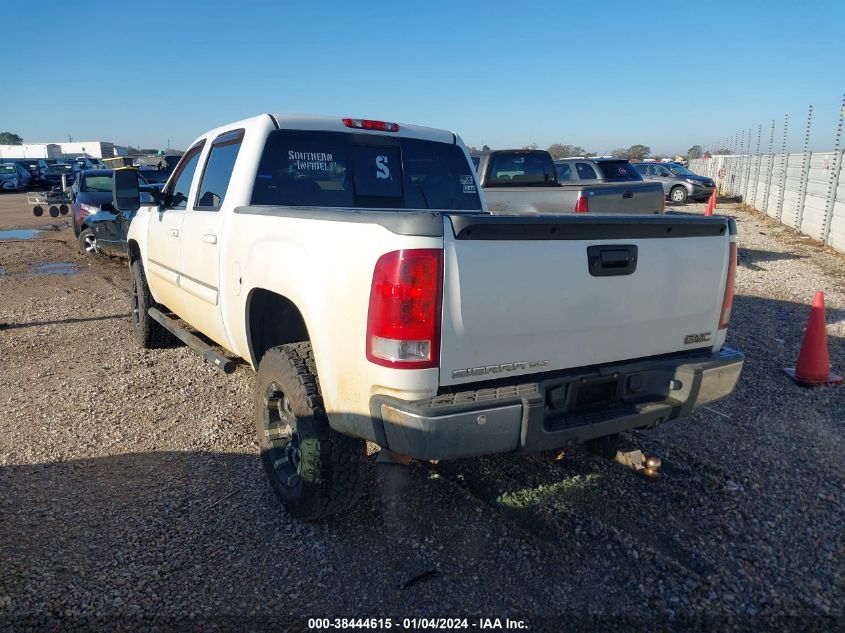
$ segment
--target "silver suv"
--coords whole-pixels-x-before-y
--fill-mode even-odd
[[[660,182],[663,186],[664,192],[671,202],[680,204],[690,199],[697,201],[703,201],[707,199],[715,188],[715,183],[712,179],[695,174],[678,163],[635,163],[634,167],[644,180]]]

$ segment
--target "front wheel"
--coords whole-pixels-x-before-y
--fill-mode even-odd
[[[344,511],[354,505],[364,485],[366,474],[366,443],[362,440],[337,433],[330,426],[323,406],[311,344],[306,342],[278,346],[267,351],[261,359],[256,376],[254,418],[263,467],[277,496],[290,514],[300,519],[313,520]]]
[[[99,253],[96,236],[90,228],[81,232],[78,237],[78,248],[81,253],[87,255],[95,255]]]
[[[670,192],[670,200],[674,203],[678,204],[682,204],[686,202],[688,194],[686,188],[682,186],[677,186],[672,188]]]
[[[172,341],[172,334],[150,316],[148,312],[150,307],[158,307],[153,299],[146,280],[141,260],[136,260],[131,263],[130,288],[130,304],[134,338],[141,347],[148,349],[167,347]]]

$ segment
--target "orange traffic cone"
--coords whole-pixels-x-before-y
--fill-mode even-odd
[[[797,363],[795,368],[784,368],[785,373],[802,386],[811,386],[837,384],[843,383],[843,378],[830,373],[830,368],[825,316],[824,293],[820,291],[815,294],[803,339]]]
[[[708,199],[706,209],[704,215],[707,216],[712,216],[716,206],[716,191],[715,188],[711,195]]]

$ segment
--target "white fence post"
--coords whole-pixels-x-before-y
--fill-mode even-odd
[[[788,160],[788,155],[786,150],[787,140],[789,115],[786,113],[785,118],[782,148],[782,153],[783,157],[781,169],[780,182],[780,192],[776,217],[782,223],[782,214],[784,199],[786,179],[786,175]]]
[[[774,169],[774,155],[775,121],[773,118],[771,126],[771,131],[769,147],[769,160],[768,173],[765,191],[764,194],[764,207],[763,211],[768,214],[770,195],[771,186]]]
[[[809,109],[807,123],[805,134],[804,147],[802,162],[801,186],[799,192],[796,220],[796,227],[800,232],[804,213],[811,161],[812,154],[809,150],[809,144],[813,111],[813,106],[810,104]]]
[[[834,163],[829,182],[828,198],[825,213],[822,231],[822,242],[828,243],[836,201],[838,186],[842,169],[843,157],[843,152],[840,151],[843,131],[843,124],[845,124],[845,94],[843,97],[835,139],[834,150]]]

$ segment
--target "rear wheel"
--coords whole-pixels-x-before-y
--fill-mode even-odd
[[[256,377],[254,417],[263,466],[277,496],[290,514],[303,520],[313,520],[344,511],[354,505],[365,483],[366,471],[366,446],[365,441],[338,433],[330,427],[322,402],[311,343],[295,343],[271,348],[260,361]]]
[[[675,203],[681,204],[686,202],[687,198],[687,191],[685,187],[681,186],[676,186],[671,189],[670,194],[670,200]]]
[[[130,287],[130,304],[134,338],[141,347],[149,349],[166,347],[172,340],[172,334],[151,317],[148,312],[149,307],[159,307],[152,298],[145,276],[141,260],[136,260],[131,264]]]

